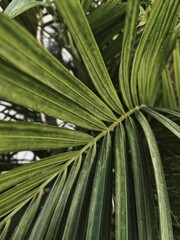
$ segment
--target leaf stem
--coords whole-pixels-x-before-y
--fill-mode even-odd
[[[126,119],[135,112],[140,110],[142,108],[147,106],[145,105],[139,105],[141,106],[137,106],[132,109],[131,109],[119,118],[108,127],[107,128],[107,129],[103,131],[94,138],[79,151],[79,155],[81,155],[91,147],[99,140],[108,133],[112,131],[113,129],[114,131],[114,128],[118,126],[118,124],[122,122],[122,121]]]

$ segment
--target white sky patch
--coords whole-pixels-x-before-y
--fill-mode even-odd
[[[63,47],[61,52],[63,61],[67,63],[67,62],[72,61],[73,61],[72,55],[64,48]]]
[[[6,106],[0,105],[0,120],[3,120],[5,117],[5,115],[2,111],[6,108],[4,107]]]
[[[23,151],[19,152],[13,156],[13,159],[18,159],[18,163],[23,164],[31,162],[34,158],[35,156],[33,152],[29,151]],[[36,156],[36,160],[39,160],[40,158]]]
[[[47,25],[47,26],[44,27],[43,32],[41,28],[41,24],[39,21],[39,25],[37,31],[37,35],[36,37],[40,44],[44,44],[42,45],[46,48],[50,47],[49,46],[49,41],[50,37],[52,42],[53,40],[54,39],[50,36],[53,35],[55,31],[52,27]],[[43,25],[49,22],[53,21],[53,19],[52,15],[48,14],[46,15],[44,15],[42,21],[43,21]],[[41,40],[41,34],[43,35]],[[44,10],[45,12],[43,13],[46,13],[46,10]],[[43,39],[43,43],[41,42]]]
[[[43,22],[46,23],[47,23],[53,20],[53,17],[52,16],[48,14],[49,15],[44,16],[43,18]]]
[[[57,119],[56,120],[57,124],[60,128],[61,127],[64,125],[64,121]]]
[[[5,107],[5,106],[0,105],[0,111],[3,111]]]
[[[3,120],[5,116],[3,113],[0,113],[0,120]]]

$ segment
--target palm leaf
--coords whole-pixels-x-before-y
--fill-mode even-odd
[[[172,32],[174,22],[176,18],[178,12],[179,2],[176,0],[170,2],[163,2],[160,0],[155,1],[149,18],[140,41],[134,57],[131,78],[131,89],[133,100],[137,106],[140,102],[152,106],[154,103],[157,97],[159,86],[159,78],[167,60],[175,45],[177,37],[179,33],[179,29],[173,30]],[[137,91],[137,83],[138,85],[138,92]],[[138,99],[138,94],[139,94],[140,99]],[[161,28],[161,31],[157,30]],[[149,88],[151,90],[149,93]]]
[[[85,12],[87,11],[91,4],[92,4],[93,0],[81,0],[81,4]]]
[[[110,189],[111,179],[111,166],[110,168],[111,160],[110,156],[111,146],[109,133],[104,139],[98,157],[98,162],[97,164],[94,178],[92,194],[90,202],[89,211],[90,211],[87,223],[87,233],[86,237],[89,239],[95,239],[93,238],[101,239],[102,237],[105,239],[109,239],[109,235],[110,231],[109,232],[110,222],[110,218],[109,216],[111,209],[109,209],[109,202],[112,201],[108,198],[112,195],[109,192],[111,188]]]
[[[15,18],[15,20],[28,30],[33,36],[36,36],[37,28],[38,24],[38,20],[37,16],[38,12],[37,8],[32,8],[25,12],[24,12]],[[11,4],[9,0],[2,0],[0,4],[1,8],[5,11],[5,9],[7,9],[10,4]],[[12,10],[13,12],[13,8],[11,8]],[[22,4],[22,0],[21,3],[19,4]],[[16,10],[15,11],[16,13]]]
[[[147,177],[145,174],[145,169],[147,168],[146,163],[147,160],[144,157],[142,153],[141,145],[140,140],[140,136],[138,136],[138,131],[134,122],[131,118],[126,120],[126,125],[127,133],[129,140],[130,149],[131,153],[132,163],[134,182],[135,193],[136,211],[137,216],[138,238],[141,239],[148,239],[157,238],[157,235],[154,235],[154,225],[153,221],[151,218],[152,204],[153,203],[149,201],[149,198],[147,190]],[[143,225],[142,227],[142,223],[143,221]]]
[[[8,190],[1,194],[0,201],[0,203],[2,207],[0,211],[0,217],[4,216],[11,211],[17,206],[20,204],[26,204],[26,200],[30,199],[36,195],[38,191],[42,191],[42,190],[60,171],[60,169],[63,169],[62,166],[58,166],[53,168],[48,171],[44,172],[40,175],[38,177],[38,175],[33,178],[21,183],[21,184],[16,186],[11,189]]]
[[[177,108],[176,98],[175,89],[173,86],[173,82],[171,76],[170,77],[170,72],[167,67],[166,67],[163,72],[162,74],[162,78],[163,94],[163,105],[169,108],[174,109],[172,108]]]
[[[78,160],[78,161],[73,164],[72,168],[65,184],[62,192],[57,204],[54,212],[50,223],[48,227],[48,228],[45,240],[46,239],[55,238],[57,235],[58,237],[58,232],[59,226],[63,224],[65,209],[69,207],[69,204],[68,199],[73,186],[78,174],[81,162],[81,159]],[[32,237],[31,239],[33,239],[33,234]],[[36,236],[35,234],[34,236]]]
[[[4,175],[0,175],[0,181],[1,185],[0,192],[2,192],[11,188],[11,187],[21,183],[29,179],[46,171],[48,172],[48,170],[54,168],[59,165],[62,165],[62,169],[63,168],[63,164],[69,161],[71,161],[70,162],[74,160],[79,156],[79,152],[77,151],[70,151],[72,152],[67,152],[56,155],[46,158],[40,161],[34,162],[27,165],[24,165],[17,169],[13,169],[12,171],[8,172]]]
[[[95,86],[99,93],[106,103],[110,106],[117,112],[122,113],[123,109],[116,92],[113,86],[106,68],[104,63],[97,45],[95,41],[89,25],[81,6],[77,1],[66,1],[57,1],[57,6],[65,20],[72,34],[74,39],[83,59],[88,71]]]
[[[172,132],[179,138],[180,138],[180,126],[179,126],[175,123],[166,117],[161,114],[158,113],[153,111],[154,110],[144,108],[145,111],[149,114],[155,118],[160,122]]]
[[[93,149],[90,149],[83,164],[82,170],[79,176],[77,184],[72,200],[72,206],[68,214],[67,220],[63,234],[62,240],[63,239],[76,239],[78,236],[78,230],[82,231],[83,230],[78,228],[83,224],[83,223],[81,219],[83,212],[83,204],[86,199],[85,199],[87,192],[86,194],[87,189],[88,181],[90,177],[94,163],[96,152],[96,146],[94,146]],[[53,237],[52,234],[51,237]]]
[[[59,128],[48,126],[36,124],[32,124],[12,122],[5,122],[1,121],[0,124],[1,139],[0,146],[0,153],[6,152],[11,149],[11,151],[15,151],[31,149],[34,150],[43,149],[64,148],[72,146],[77,146],[83,144],[88,143],[92,137],[80,132],[72,130]],[[74,144],[73,141],[73,135],[74,137]],[[84,142],[83,140],[84,137]]]
[[[47,6],[46,4],[40,1],[36,1],[34,2],[27,0],[22,1],[20,2],[16,0],[13,0],[7,7],[4,12],[5,13],[10,17],[13,18],[17,16],[31,8],[38,6]]]
[[[39,215],[30,237],[33,239],[33,235],[35,238],[35,236],[39,239],[43,239],[48,227],[52,216],[56,207],[57,203],[62,191],[64,183],[66,179],[66,170],[63,174],[63,175],[60,174],[57,179],[51,190],[51,191],[48,196]],[[43,224],[43,228],[41,227]],[[48,208],[48,212],[47,210]],[[45,226],[47,227],[44,227]]]
[[[16,228],[16,229],[13,234],[12,239],[20,239],[18,240],[24,239],[27,233],[34,218],[38,208],[40,204],[40,201],[42,197],[42,192],[40,192],[38,196],[35,196],[32,200],[23,216],[20,221]],[[23,229],[23,231],[20,230]]]
[[[72,100],[68,100],[68,99],[59,94],[51,88],[37,81],[31,77],[17,70],[12,69],[9,73],[9,68],[4,62],[0,63],[1,69],[1,87],[0,85],[1,92],[0,96],[5,99],[32,109],[46,114],[55,118],[62,119],[83,127],[88,128],[94,128],[98,130],[100,126],[100,128],[105,128],[105,125],[91,114],[87,112],[81,107],[73,104]],[[9,92],[12,87],[13,84],[14,94],[9,96]],[[30,99],[27,94],[27,93],[32,96]],[[78,113],[81,112],[81,114]]]
[[[115,35],[120,34],[121,28],[123,27],[126,10],[127,5],[126,3],[120,4],[119,5],[119,1],[115,0],[116,1],[112,0],[105,2],[107,3],[101,5],[90,14],[87,17],[94,36],[102,52],[102,50],[104,46],[107,52],[109,48],[110,47],[105,45],[110,43],[109,42]],[[113,15],[111,14],[113,11]]]
[[[10,218],[6,223],[2,232],[0,236],[2,240],[5,240],[6,239],[9,228],[11,222]]]
[[[159,107],[154,107],[156,108],[151,108],[154,109],[156,111],[168,114],[175,116],[180,117],[180,110],[178,109],[170,109]]]
[[[0,75],[1,79],[0,97],[38,112],[54,117],[53,126],[48,126],[42,118],[39,125],[36,120],[31,118],[31,122],[0,121],[0,151],[7,154],[0,155],[1,159],[9,157],[7,152],[27,150],[47,152],[47,157],[0,174],[0,238],[5,239],[108,239],[143,239],[173,239],[173,235],[178,238],[178,189],[179,174],[176,159],[180,159],[179,144],[179,125],[178,93],[176,87],[178,83],[178,52],[176,47],[173,57],[173,66],[169,66],[168,58],[174,49],[178,34],[178,26],[168,36],[168,32],[175,27],[178,0],[173,0],[169,3],[157,0],[153,3],[151,12],[146,24],[136,36],[138,14],[141,1],[123,3],[118,1],[108,1],[94,10],[91,1],[70,1],[60,0],[52,4],[54,13],[55,22],[64,27],[55,30],[64,38],[62,46],[72,52],[72,64],[84,81],[79,79],[72,74],[47,51],[20,25],[3,14],[0,14]],[[57,126],[58,119],[75,124],[72,130]],[[161,100],[161,95],[170,97],[167,102]],[[88,81],[92,81],[95,87],[90,89]],[[171,87],[170,93],[160,86]],[[120,64],[116,61],[121,51]],[[124,15],[127,10],[126,18],[124,26]],[[148,6],[149,1],[140,7]],[[158,27],[162,31],[157,31],[154,26]],[[101,57],[100,49],[106,61]],[[116,70],[111,75],[111,68]],[[151,71],[147,77],[148,67]],[[81,58],[84,62],[82,67]],[[165,64],[168,68],[164,69]]]
[[[128,239],[129,234],[128,233],[129,230],[128,225],[128,213],[129,215],[128,208],[128,196],[127,169],[127,160],[126,137],[123,125],[121,123],[121,125],[117,127],[116,131],[115,140],[115,198],[116,209],[115,222],[115,227],[116,239]]]
[[[139,0],[135,0],[137,1],[128,1],[126,16],[125,26],[125,30],[123,40],[123,44],[122,49],[120,66],[119,73],[119,78],[120,90],[121,88],[123,98],[128,108],[132,108],[132,102],[131,98],[129,81],[130,77],[129,75],[132,57],[132,51],[134,46],[134,42],[138,17],[139,7]]]
[[[180,71],[178,65],[179,67],[180,61],[180,53],[179,42],[177,42],[176,45],[176,47],[173,52],[174,68],[175,79],[176,89],[177,97],[178,101],[178,105],[180,105],[180,89],[179,91],[180,87]]]
[[[156,140],[147,120],[145,118],[141,113],[137,113],[137,118],[139,121],[144,131],[148,144],[149,150],[151,155],[152,163],[154,171],[155,178],[157,190],[158,203],[159,207],[159,213],[160,229],[161,239],[173,239],[173,233],[172,228],[170,211],[168,195],[166,185],[163,169],[161,160]]]
[[[31,76],[37,81],[41,82],[75,102],[80,104],[83,107],[87,107],[92,114],[97,113],[98,117],[101,112],[105,112],[107,110],[107,115],[111,115],[112,119],[115,118],[113,114],[105,104],[99,99],[84,85],[77,79],[57,61],[53,56],[43,49],[33,37],[15,22],[9,19],[2,14],[0,14],[1,28],[0,33],[3,37],[0,39],[1,43],[0,52],[1,56],[6,59],[13,63],[16,67],[27,74]],[[110,120],[108,116],[108,118],[104,117],[108,120]],[[85,102],[88,104],[85,106]],[[71,104],[71,105],[73,109],[73,105]]]

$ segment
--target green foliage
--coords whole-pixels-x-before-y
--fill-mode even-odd
[[[13,18],[28,10],[29,9],[34,7],[37,6],[41,5],[42,6],[47,6],[49,5],[42,3],[44,2],[39,1],[35,1],[23,0],[19,1],[17,0],[13,0],[7,7],[4,12],[5,13],[11,18]]]
[[[122,2],[117,0],[101,1],[58,0],[54,1],[23,1],[19,4],[3,0],[0,5],[4,13],[0,13],[0,95],[3,118],[0,122],[0,239],[44,239],[48,240],[53,239],[90,239],[145,240],[158,239],[165,240],[180,239],[180,188],[180,170],[178,164],[180,157],[179,143],[180,133],[180,75],[179,71],[180,61],[179,37],[180,29],[178,20],[179,8],[179,0],[163,1],[159,0],[149,1],[130,0]],[[13,155],[24,150],[33,152],[40,159],[21,165],[17,158],[17,168],[13,164]],[[71,55],[63,59],[65,49]],[[49,21],[43,21],[49,15]],[[58,121],[62,121],[62,126],[58,125]],[[8,159],[8,163],[4,164],[4,159]],[[34,13],[28,18],[30,11]],[[12,117],[11,108],[15,113]]]

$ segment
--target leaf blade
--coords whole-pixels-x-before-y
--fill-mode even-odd
[[[137,118],[144,131],[148,145],[152,161],[154,172],[156,184],[158,200],[159,212],[160,229],[161,239],[173,239],[173,235],[171,218],[169,202],[168,197],[167,188],[164,173],[161,160],[160,155],[156,141],[155,137],[149,124],[145,117],[144,117],[142,113],[138,112],[137,111],[136,116]]]
[[[126,142],[125,144],[126,138],[125,133],[123,125],[119,125],[116,130],[115,141],[115,201],[116,210],[115,213],[115,230],[116,238],[117,240],[122,239],[128,239],[128,230],[129,232],[128,225],[128,193],[127,187],[128,189],[127,182],[127,169],[126,146]]]
[[[5,225],[3,231],[2,231],[0,236],[1,240],[6,240],[7,238],[8,231],[10,226],[11,220],[8,220]]]
[[[74,195],[73,194],[72,204],[68,213],[67,222],[66,220],[65,230],[64,228],[62,239],[70,239],[74,240],[78,237],[77,232],[78,226],[79,228],[81,224],[80,221],[80,214],[82,214],[83,209],[82,209],[87,185],[89,176],[92,170],[92,169],[96,154],[96,146],[92,146],[94,147],[88,151],[86,158],[84,161],[76,187]],[[82,228],[81,231],[83,230]]]
[[[153,218],[152,215],[154,208],[152,197],[147,194],[149,193],[147,189],[149,186],[147,170],[148,165],[147,162],[148,162],[143,153],[142,144],[143,146],[143,144],[140,138],[139,131],[133,119],[131,118],[130,118],[125,121],[127,133],[131,156],[133,174],[134,184],[135,197],[136,207],[136,213],[138,233],[138,239],[149,239],[149,240],[158,238],[156,230],[156,222]],[[142,225],[143,222],[143,227]]]
[[[172,32],[174,21],[178,12],[179,2],[176,0],[163,2],[160,0],[156,0],[158,1],[154,1],[153,8],[144,30],[134,57],[132,70],[131,77],[131,91],[134,103],[134,104],[139,105],[140,103],[145,104],[152,107],[158,95],[158,91],[160,88],[160,83],[159,79],[162,71],[168,59],[168,58],[174,47],[178,37],[178,33]]]
[[[14,240],[18,239],[21,240],[25,239],[25,237],[30,226],[33,220],[39,206],[41,198],[42,198],[42,192],[40,192],[40,194],[32,200],[23,216],[22,217],[20,221],[12,235],[11,239]]]
[[[177,136],[179,139],[180,137],[180,126],[179,126],[174,122],[169,119],[161,114],[156,112],[153,110],[149,108],[144,108],[141,110],[144,110],[146,112],[161,123]]]
[[[0,41],[0,55],[6,59],[14,65],[19,69],[25,73],[31,76],[36,80],[41,82],[63,95],[70,99],[84,108],[85,107],[94,115],[100,119],[110,121],[116,118],[112,112],[102,100],[101,100],[89,89],[79,80],[72,75],[69,71],[58,62],[58,60],[49,53],[41,46],[38,43],[27,31],[14,21],[8,18],[4,14],[0,14],[0,19],[1,25],[0,32],[1,36]]]
[[[28,108],[44,113],[55,118],[64,120],[85,128],[91,128],[97,130],[105,127],[102,121],[101,121],[95,117],[86,110],[80,106],[76,104],[71,100],[55,91],[51,88],[29,76],[15,69],[11,66],[7,66],[6,62],[0,62],[0,69],[1,67],[0,75],[1,79],[0,92],[0,97],[7,100]],[[13,87],[13,94],[9,94],[9,93]]]
[[[0,124],[1,141],[0,142],[0,152],[3,153],[9,151],[29,150],[47,149],[64,148],[74,146],[76,146],[87,143],[92,140],[91,136],[76,130],[65,129],[52,126],[37,124],[33,124],[18,122],[11,122],[1,121]]]
[[[85,12],[87,11],[91,4],[92,4],[93,0],[81,0],[81,3]]]
[[[173,86],[173,81],[170,75],[170,71],[168,70],[167,65],[163,71],[162,76],[162,80],[163,96],[163,103],[166,108],[171,108],[169,109],[177,108],[177,104],[176,100],[175,89]]]
[[[47,171],[43,172],[41,175],[37,175],[32,178],[33,179],[28,179],[24,182],[20,183],[20,185],[17,185],[11,189],[8,190],[1,194],[0,199],[0,215],[1,217],[7,214],[14,209],[20,204],[26,201],[27,200],[32,198],[46,186],[59,172],[63,170],[63,166],[56,166]]]
[[[168,114],[175,116],[180,117],[180,110],[178,109],[173,110],[165,108],[159,107],[156,107],[152,108],[153,110],[162,112]]]
[[[11,187],[21,183],[31,178],[44,172],[49,170],[55,166],[61,165],[64,164],[70,160],[74,160],[78,157],[79,153],[79,151],[69,151],[71,152],[60,153],[62,154],[55,155],[42,159],[42,160],[27,164],[20,167],[14,169],[6,173],[0,175],[0,192],[2,192],[11,188]]]
[[[53,185],[53,186],[50,192],[47,197],[42,209],[38,216],[31,232],[30,239],[34,237],[32,236],[36,236],[36,239],[44,239],[44,238],[50,222],[55,209],[60,196],[63,189],[63,186],[66,179],[67,172],[65,169],[64,173],[60,174]]]
[[[57,6],[68,26],[72,34],[83,59],[88,71],[95,86],[101,96],[106,103],[114,110],[119,113],[123,113],[124,111],[111,80],[108,73],[101,55],[92,33],[86,17],[83,11],[79,2],[77,1],[68,1],[62,0],[60,1],[56,1]]]
[[[109,212],[108,214],[109,208],[111,206],[107,206],[108,202],[108,191],[109,185],[111,181],[111,161],[110,157],[111,147],[111,140],[109,134],[103,139],[103,140],[98,158],[95,175],[94,178],[93,187],[90,204],[89,214],[88,218],[87,227],[86,238],[89,239],[109,239],[110,231],[110,220],[111,218]],[[105,219],[104,217],[105,211],[107,215]],[[108,221],[105,223],[103,222]],[[109,222],[109,224],[106,223]]]
[[[176,92],[178,104],[179,107],[180,105],[180,79],[179,81],[180,77],[180,67],[179,69],[180,61],[180,49],[178,41],[177,40],[176,46],[173,52],[174,69],[175,80],[176,88]]]
[[[65,210],[65,209],[69,196],[70,193],[74,183],[77,177],[77,175],[79,171],[81,162],[81,158],[80,158],[75,161],[72,167],[65,183],[65,185],[62,192],[57,204],[56,208],[53,214],[53,216],[49,225],[46,236],[45,235],[45,240],[51,239],[55,237],[58,235],[58,231],[60,224],[62,224],[63,215]],[[32,240],[34,239],[33,237]]]
[[[38,6],[48,6],[47,4],[40,1],[33,1],[25,0],[21,1],[17,0],[12,0],[14,1],[11,1],[9,5],[8,5],[4,11],[4,13],[8,15],[10,18],[14,18],[21,14],[22,13],[30,9],[31,8]]]
[[[119,70],[119,80],[120,88],[122,93],[123,99],[125,102],[128,108],[132,108],[133,105],[132,102],[130,90],[130,80],[129,82],[130,76],[130,70],[132,54],[136,32],[137,23],[139,10],[139,0],[133,1],[129,0],[127,6],[126,15],[124,31],[123,41]]]

